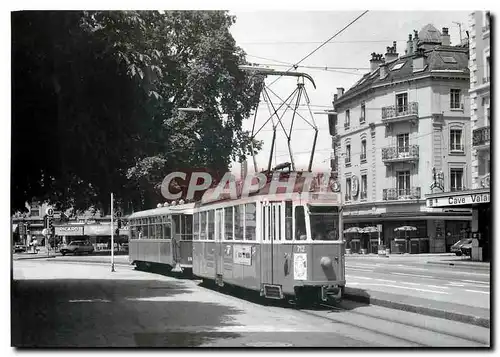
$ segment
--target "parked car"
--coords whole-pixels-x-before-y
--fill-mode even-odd
[[[463,244],[460,249],[461,249],[461,251],[462,255],[469,256],[471,256],[472,246],[472,240],[470,240],[470,242]]]
[[[454,253],[458,256],[462,256],[462,252],[461,247],[465,244],[471,244],[472,240],[473,239],[467,238],[466,239],[462,239],[457,242],[451,246],[450,251],[450,252]]]
[[[66,245],[61,246],[59,250],[62,255],[70,254],[71,253],[75,255],[85,253],[90,254],[94,252],[94,248],[92,244],[90,242],[84,241],[74,241]]]
[[[19,244],[15,244],[17,245],[14,245],[13,249],[14,253],[26,252],[27,248],[25,245]]]

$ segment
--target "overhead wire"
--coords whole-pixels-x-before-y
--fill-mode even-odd
[[[285,72],[289,72],[301,63],[306,59],[308,58],[334,38],[336,37],[357,21],[366,14],[370,10],[367,10],[353,20],[336,33],[307,55],[297,62],[290,68]],[[271,86],[282,77],[282,75],[277,78],[270,84],[267,87]]]

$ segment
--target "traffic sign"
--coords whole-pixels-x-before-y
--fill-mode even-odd
[[[47,228],[44,228],[42,231],[42,235],[47,236],[48,234],[49,233]]]
[[[122,212],[121,211],[117,211],[116,214],[117,217],[121,217],[122,216]]]
[[[54,211],[53,208],[47,208],[46,210],[46,214],[49,216],[53,216],[54,215]]]

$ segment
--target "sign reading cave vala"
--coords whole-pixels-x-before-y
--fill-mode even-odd
[[[466,205],[484,203],[490,203],[490,193],[482,193],[480,194],[470,194],[458,195],[428,199],[427,199],[426,203],[427,207],[444,207],[451,206]]]

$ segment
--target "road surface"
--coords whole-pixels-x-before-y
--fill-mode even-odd
[[[426,347],[480,347],[489,345],[491,330],[482,327],[374,306],[345,302],[338,307],[327,307],[315,310],[303,310],[263,303],[224,294],[202,286],[196,280],[180,279],[134,270],[131,266],[119,265],[113,273],[108,265],[54,260],[21,260],[13,262],[12,311],[12,345],[19,347],[249,347]]]

